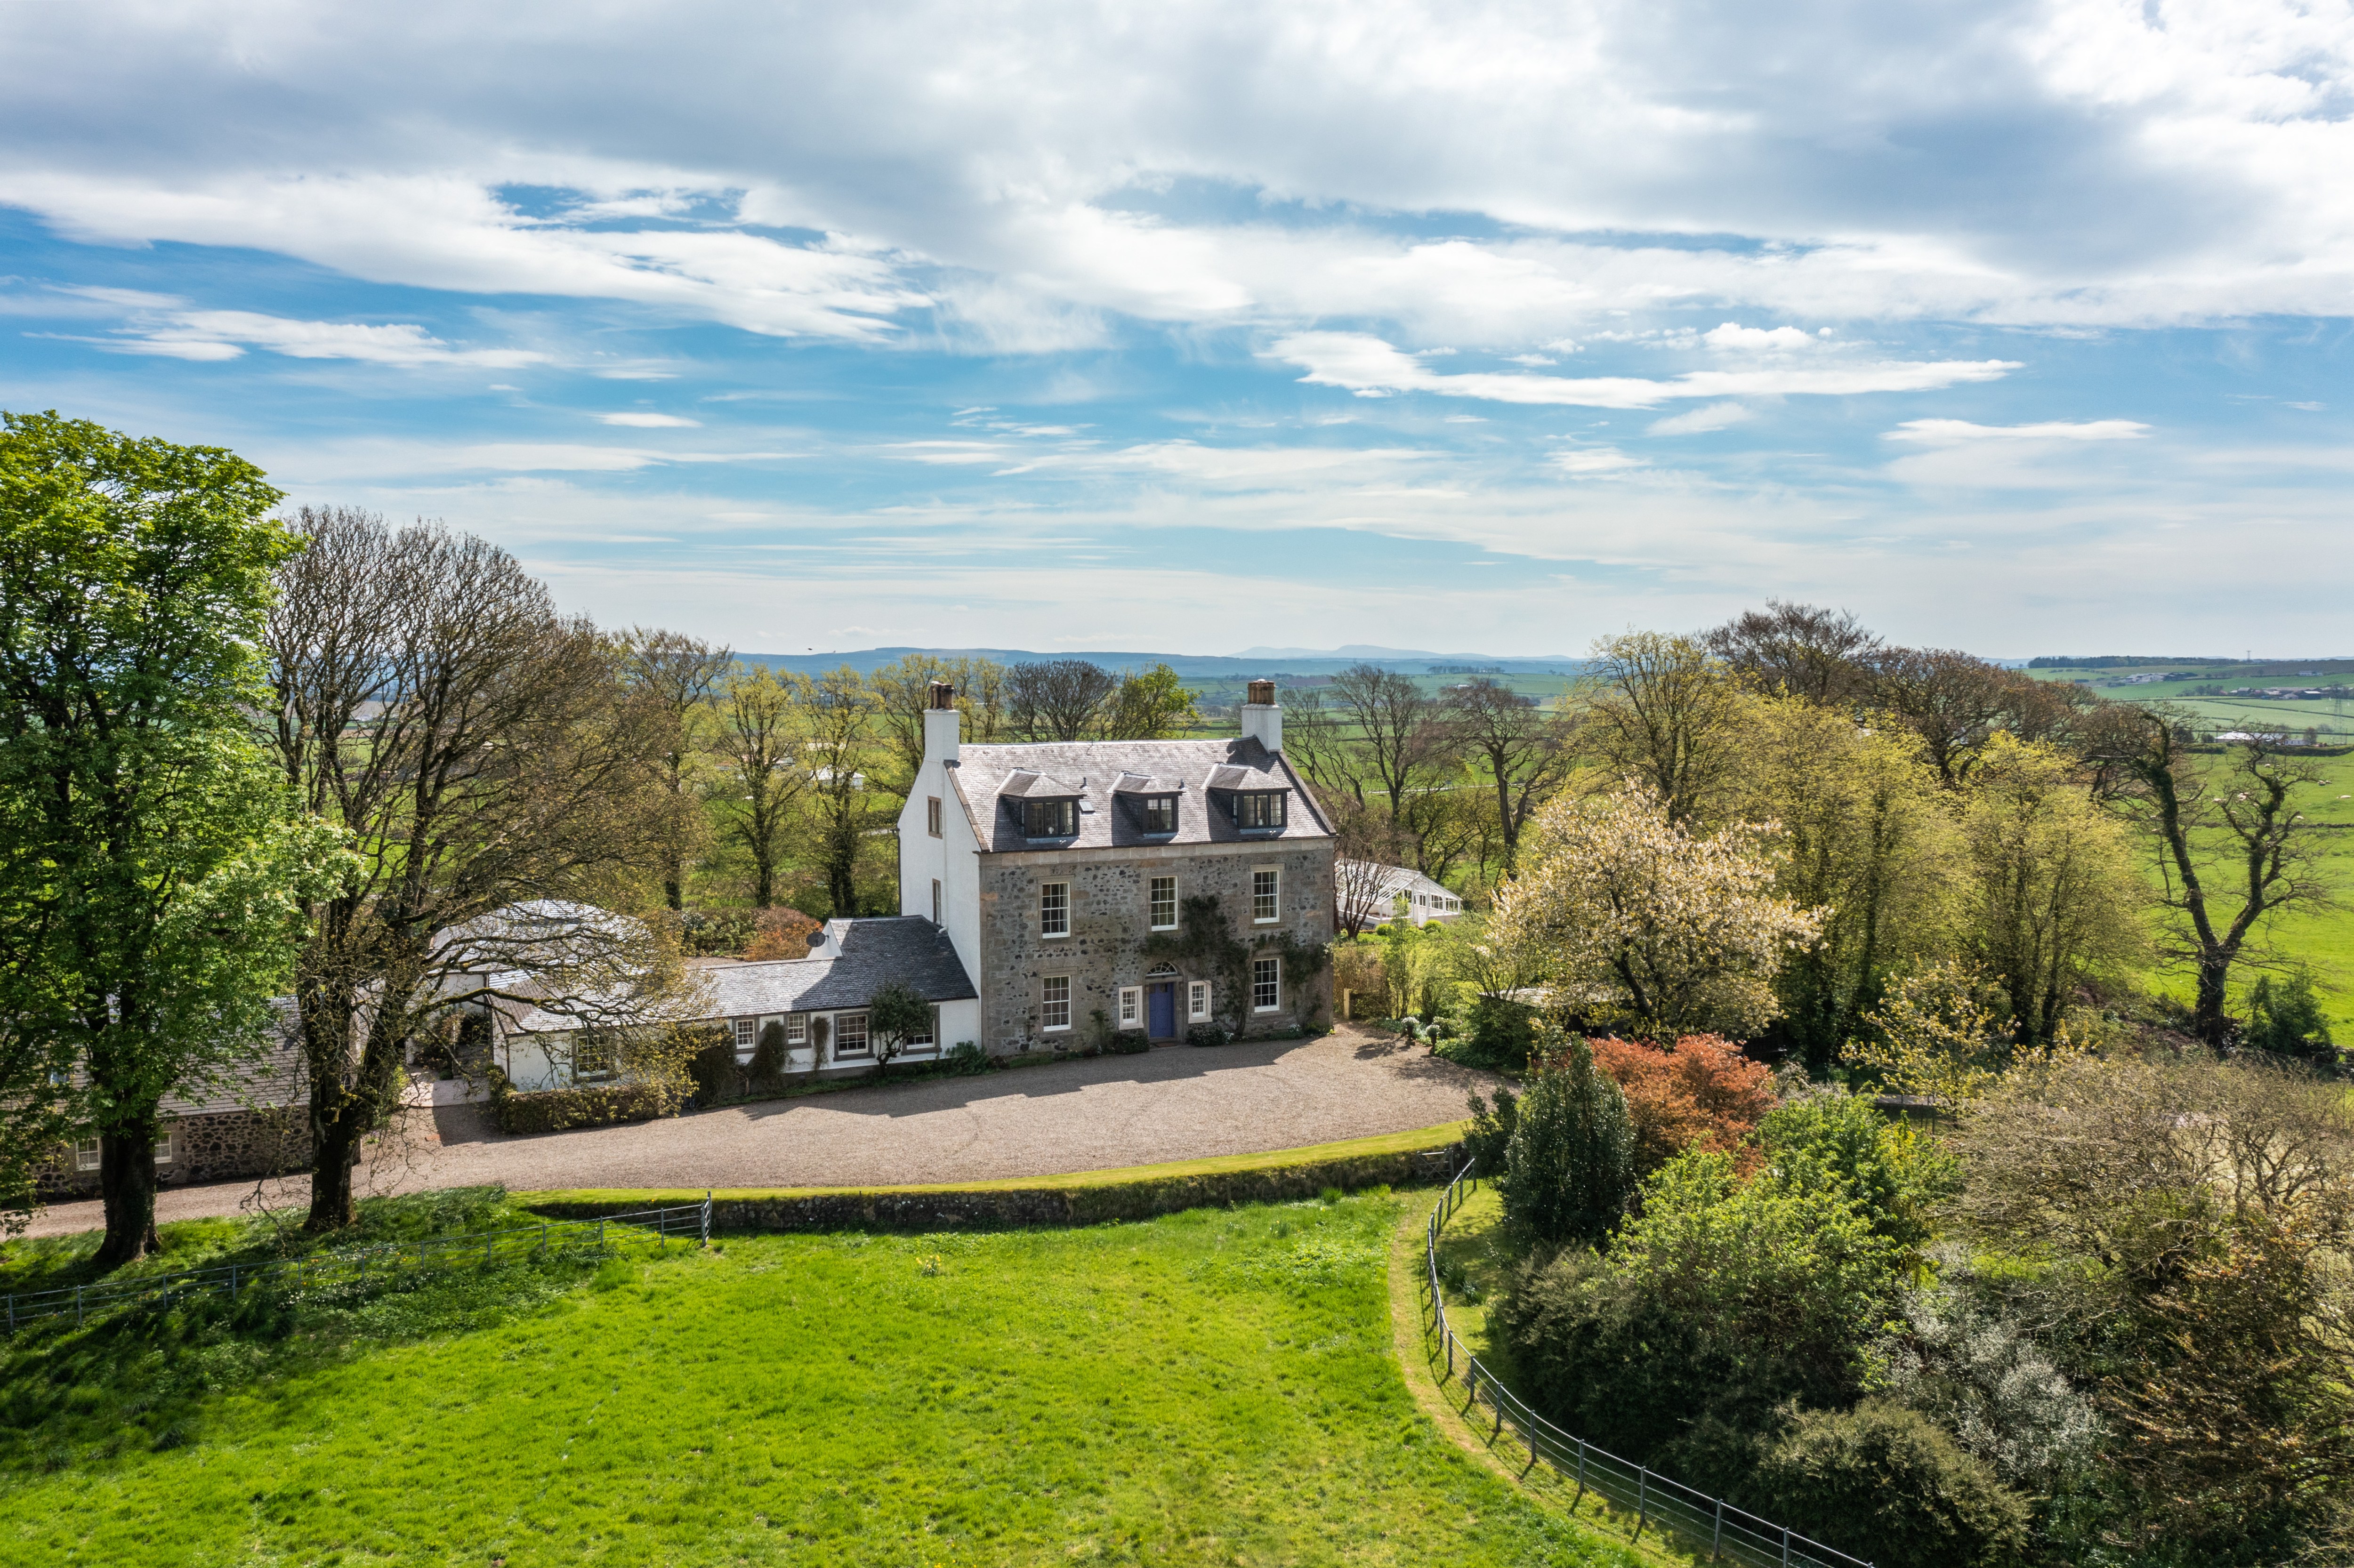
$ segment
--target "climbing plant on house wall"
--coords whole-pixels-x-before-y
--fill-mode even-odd
[[[1331,959],[1326,944],[1301,941],[1288,930],[1257,935],[1249,941],[1237,937],[1223,914],[1219,895],[1191,895],[1181,900],[1179,929],[1150,936],[1140,946],[1146,959],[1171,961],[1196,978],[1212,978],[1221,1017],[1232,1013],[1238,1030],[1248,1015],[1246,1005],[1250,959],[1270,955],[1282,959],[1285,984],[1297,985],[1314,977]]]

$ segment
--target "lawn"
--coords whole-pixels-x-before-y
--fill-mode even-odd
[[[1092,1230],[924,1236],[751,1236],[587,1266],[458,1271],[427,1288],[345,1307],[248,1312],[239,1324],[158,1317],[34,1331],[0,1352],[0,1560],[12,1563],[991,1563],[1093,1562],[1246,1564],[1633,1563],[1632,1555],[1542,1507],[1441,1436],[1405,1389],[1393,1347],[1384,1258],[1407,1200],[1378,1193],[1327,1202],[1204,1211]],[[20,1270],[53,1277],[71,1262],[52,1248]]]

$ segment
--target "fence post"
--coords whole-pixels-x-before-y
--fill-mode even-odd
[[[1638,1542],[1647,1520],[1648,1510],[1648,1468],[1638,1467],[1638,1520],[1632,1539]]]
[[[1576,1474],[1576,1496],[1574,1499],[1571,1511],[1575,1513],[1576,1508],[1582,1500],[1583,1492],[1585,1487],[1586,1445],[1583,1439],[1576,1439],[1578,1450]]]
[[[77,1285],[75,1293],[76,1298],[77,1328],[82,1326],[84,1318],[83,1308],[83,1287]]]
[[[712,1208],[712,1195],[710,1190],[706,1190],[705,1198],[703,1202],[700,1213],[701,1245],[707,1248],[709,1242],[709,1234]]]
[[[597,1245],[601,1252],[605,1245],[605,1220],[601,1215],[597,1221]]]
[[[15,1308],[15,1298],[13,1292],[6,1297],[7,1304],[8,1326],[9,1330],[12,1334],[16,1331],[16,1324]]]
[[[230,1277],[232,1301],[233,1308],[237,1303],[239,1298],[239,1274],[238,1266],[231,1264],[230,1268]]]
[[[1785,1524],[1782,1528],[1782,1568],[1787,1568],[1790,1562],[1790,1528]]]
[[[1720,1554],[1723,1518],[1724,1504],[1723,1498],[1718,1498],[1715,1501],[1714,1525],[1712,1529],[1711,1560],[1715,1562]]]

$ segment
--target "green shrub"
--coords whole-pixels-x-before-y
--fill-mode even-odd
[[[1569,1430],[1701,1486],[1720,1488],[1739,1476],[1720,1425],[1735,1435],[1766,1430],[1776,1408],[1790,1401],[1821,1408],[1843,1405],[1861,1394],[1875,1340],[1893,1296],[1896,1248],[1875,1234],[1867,1216],[1838,1187],[1790,1187],[1769,1172],[1743,1183],[1731,1155],[1691,1150],[1645,1181],[1638,1212],[1624,1223],[1607,1255],[1575,1249],[1521,1268],[1493,1317],[1522,1373],[1522,1393]],[[1528,1099],[1522,1100],[1520,1126],[1529,1126]]]
[[[957,1044],[941,1060],[941,1065],[951,1075],[975,1075],[991,1072],[995,1065],[987,1053],[974,1042],[964,1041]]]
[[[1917,1132],[1909,1123],[1882,1113],[1867,1099],[1837,1091],[1815,1093],[1777,1105],[1762,1118],[1757,1131],[1774,1172],[1786,1183],[1840,1187],[1870,1216],[1876,1233],[1910,1255],[1917,1255],[1934,1236],[1935,1210],[1959,1190],[1959,1165],[1940,1143]]]
[[[748,1069],[748,1075],[753,1087],[765,1092],[773,1092],[782,1087],[786,1067],[787,1053],[784,1026],[781,1020],[772,1020],[760,1030]]]
[[[1224,1026],[1214,1022],[1192,1024],[1187,1033],[1186,1038],[1188,1044],[1195,1046],[1222,1046],[1229,1043],[1233,1037]]]
[[[1113,1032],[1108,1038],[1107,1048],[1111,1054],[1144,1054],[1150,1050],[1150,1037],[1146,1031],[1140,1029],[1123,1029]]]
[[[1559,1050],[1548,1052],[1521,1097],[1498,1184],[1506,1218],[1543,1243],[1600,1244],[1618,1223],[1633,1187],[1633,1137],[1623,1093],[1596,1065],[1583,1037],[1569,1036]]]
[[[707,1037],[690,1058],[689,1070],[698,1101],[705,1106],[737,1097],[740,1092],[740,1075],[732,1033],[723,1028],[706,1031]]]
[[[1537,1011],[1527,1004],[1503,998],[1475,995],[1468,1001],[1459,1001],[1448,1011],[1447,1036],[1433,1048],[1437,1054],[1465,1065],[1494,1071],[1521,1072],[1527,1070],[1537,1025]]]
[[[1505,1155],[1517,1122],[1518,1101],[1510,1087],[1498,1086],[1492,1106],[1476,1092],[1469,1096],[1469,1108],[1473,1112],[1463,1139],[1466,1154],[1476,1176],[1493,1177],[1504,1169]]]
[[[2242,1040],[2248,1048],[2332,1064],[2338,1056],[2327,1018],[2316,995],[2311,975],[2300,969],[2276,987],[2271,976],[2260,977],[2250,996],[2250,1019]]]
[[[673,1095],[659,1085],[622,1085],[504,1094],[495,1100],[496,1118],[503,1131],[517,1135],[533,1135],[654,1119],[673,1113],[676,1109]]]
[[[1854,1556],[1915,1568],[1994,1568],[2020,1561],[2028,1542],[2029,1506],[2021,1496],[2002,1484],[1990,1466],[1959,1449],[1951,1437],[1925,1416],[1892,1401],[1872,1398],[1845,1412],[1808,1411],[1797,1414],[1785,1433],[1765,1446],[1740,1504]]]

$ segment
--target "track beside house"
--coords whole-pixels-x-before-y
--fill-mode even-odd
[[[981,1076],[872,1086],[734,1107],[644,1124],[514,1139],[494,1132],[480,1107],[445,1102],[412,1115],[412,1135],[380,1151],[364,1174],[366,1192],[387,1192],[499,1182],[513,1190],[860,1186],[966,1181],[1032,1177],[1294,1148],[1422,1128],[1461,1118],[1468,1092],[1492,1080],[1387,1038],[1347,1026],[1319,1039],[1187,1047],[1015,1068]],[[257,1196],[250,1181],[166,1190],[157,1208],[162,1221],[236,1213]],[[35,1222],[35,1234],[90,1229],[102,1223],[97,1202],[58,1204]],[[304,1201],[306,1179],[264,1183],[262,1197],[275,1204]]]

